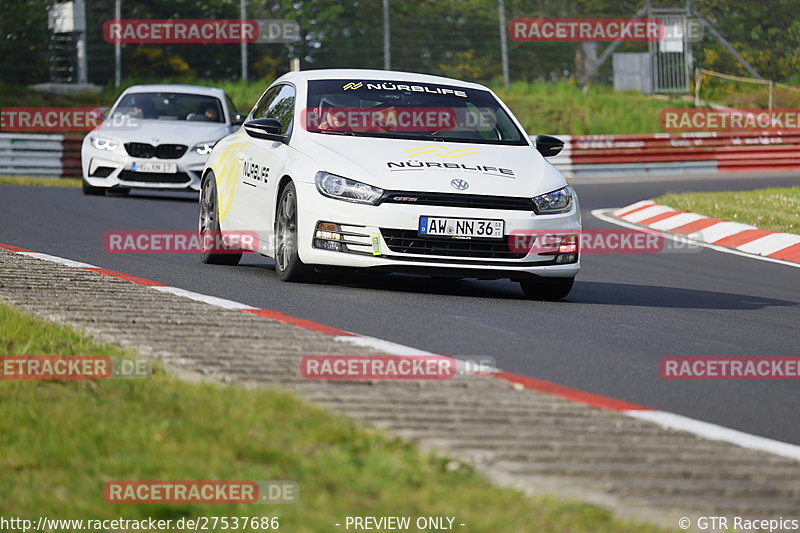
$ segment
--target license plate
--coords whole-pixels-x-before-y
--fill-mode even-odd
[[[420,216],[418,234],[432,236],[469,237],[474,237],[498,239],[502,239],[504,234],[504,220],[472,219],[452,218]]]
[[[132,172],[155,173],[163,173],[168,174],[177,172],[177,163],[148,162],[132,162]]]

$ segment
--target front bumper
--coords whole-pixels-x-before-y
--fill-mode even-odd
[[[580,259],[566,264],[556,264],[553,254],[527,253],[512,253],[507,240],[481,245],[476,245],[473,251],[469,240],[458,241],[457,250],[442,254],[442,248],[430,247],[416,254],[416,248],[399,245],[398,235],[416,236],[420,216],[501,219],[505,221],[505,233],[532,231],[578,232],[581,226],[578,205],[573,205],[571,212],[555,215],[537,215],[532,212],[511,210],[465,208],[396,204],[364,205],[327,198],[318,193],[314,184],[297,183],[299,208],[298,233],[300,258],[305,263],[317,266],[343,267],[490,279],[505,278],[520,280],[533,276],[548,277],[574,277],[580,269]],[[316,225],[320,221],[338,224],[346,235],[343,251],[327,250],[313,247]]]
[[[95,187],[179,190],[188,190],[199,191],[201,178],[207,156],[198,154],[190,149],[181,157],[177,159],[144,159],[131,157],[121,148],[113,152],[98,150],[93,147],[84,147],[82,152],[83,178],[88,184]],[[177,167],[176,173],[151,173],[133,172],[132,167],[133,162],[146,162],[175,163]]]

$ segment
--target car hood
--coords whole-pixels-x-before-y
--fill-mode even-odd
[[[403,140],[318,134],[307,134],[297,148],[315,160],[323,170],[388,190],[439,192],[509,196],[534,196],[566,186],[564,178],[539,153],[533,146],[512,146]]]
[[[182,144],[190,146],[201,142],[218,140],[229,133],[228,127],[223,123],[156,120],[141,120],[134,126],[115,126],[106,121],[92,133],[99,135],[111,137],[126,142],[141,142],[155,145],[164,144]]]

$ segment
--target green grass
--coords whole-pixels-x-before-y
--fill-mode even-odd
[[[768,188],[749,191],[672,193],[653,199],[658,203],[670,206],[676,209],[694,212],[719,219],[739,222],[751,225],[767,230],[800,234],[800,186],[786,188]]]
[[[589,532],[638,532],[659,531],[649,526],[616,520],[602,508],[548,498],[530,499],[517,492],[493,487],[468,467],[419,452],[409,444],[357,426],[349,420],[312,407],[287,394],[270,390],[181,382],[158,370],[150,379],[70,382],[46,381],[0,381],[0,473],[0,515],[34,519],[42,515],[61,519],[152,518],[161,519],[206,516],[279,516],[282,530],[297,532],[329,532],[348,515],[456,516],[470,533]],[[105,503],[101,489],[107,480],[296,480],[300,487],[300,502],[288,505],[115,505]],[[27,317],[13,309],[0,304],[0,354],[114,355],[123,353],[114,347],[101,345],[69,329]]]
[[[567,82],[551,83],[521,83],[517,82],[508,87],[492,87],[519,119],[529,134],[534,135],[541,133],[581,135],[590,134],[634,134],[655,133],[663,131],[660,125],[660,113],[663,108],[688,108],[691,103],[678,99],[665,99],[648,97],[636,92],[616,93],[611,87],[601,85],[587,87],[586,91],[576,85]]]
[[[648,97],[635,92],[615,93],[609,85],[588,86],[585,91],[573,83],[564,81],[556,83],[538,83],[515,82],[508,88],[501,86],[492,87],[521,121],[531,136],[540,133],[563,134],[600,134],[653,133],[660,132],[659,113],[663,108],[688,107],[690,103],[677,99],[668,99]],[[124,81],[119,90],[107,85],[100,93],[75,96],[59,96],[36,93],[21,87],[0,84],[0,103],[5,107],[48,106],[85,106],[110,107],[122,91],[128,86],[139,83],[164,83],[170,80],[129,80]],[[181,83],[215,86],[226,90],[241,113],[248,113],[272,80],[259,80],[244,82],[240,80],[190,80]]]
[[[57,178],[45,177],[23,176],[0,176],[0,185],[42,186],[53,187],[59,187],[76,188],[81,187],[81,180],[78,178]]]

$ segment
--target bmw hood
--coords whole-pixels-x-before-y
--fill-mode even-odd
[[[135,125],[117,127],[104,123],[91,133],[100,136],[105,136],[125,142],[138,142],[156,145],[163,144],[182,144],[192,146],[201,142],[216,141],[229,133],[228,127],[223,123],[164,120],[141,120]]]
[[[559,172],[546,161],[533,146],[513,146],[402,140],[318,134],[307,134],[298,149],[312,156],[322,170],[388,190],[439,192],[525,197],[533,196],[561,188],[567,183]]]

